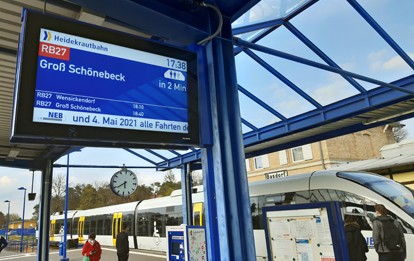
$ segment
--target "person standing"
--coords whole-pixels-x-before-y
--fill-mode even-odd
[[[387,210],[384,205],[378,203],[375,207],[376,213],[376,217],[373,222],[373,235],[374,245],[375,249],[379,256],[379,261],[401,261],[405,260],[406,256],[406,244],[402,227],[398,221],[387,215]]]
[[[127,224],[124,223],[122,226],[122,231],[119,233],[118,234],[116,240],[116,245],[117,251],[118,261],[127,261],[129,257],[129,245],[128,234],[127,232],[128,228]]]
[[[1,236],[0,241],[0,253],[8,244],[6,240],[3,236]]]
[[[350,260],[355,261],[363,261],[367,260],[366,254],[364,253],[368,252],[368,248],[364,237],[361,232],[360,227],[355,216],[349,215],[345,217],[345,222],[344,226],[346,239],[347,243],[349,256]]]
[[[99,242],[95,240],[96,238],[95,232],[94,234],[93,232],[89,234],[88,239],[85,243],[82,250],[82,256],[88,256],[90,260],[91,261],[99,261],[101,258],[102,250]]]

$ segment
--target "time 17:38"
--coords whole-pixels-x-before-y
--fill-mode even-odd
[[[183,70],[187,70],[187,66],[185,61],[176,60],[172,59],[167,59],[167,65],[170,69],[171,68]]]

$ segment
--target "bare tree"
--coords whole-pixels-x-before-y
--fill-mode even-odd
[[[53,178],[52,189],[52,196],[54,197],[63,198],[65,194],[66,186],[66,176],[62,174],[58,174],[57,176]]]
[[[175,175],[172,170],[168,170],[164,177],[164,182],[167,182],[176,183],[176,179]]]
[[[52,192],[51,211],[52,213],[59,212],[63,212],[64,208],[64,202],[66,186],[66,176],[62,174],[59,174],[53,178],[52,187]]]
[[[193,186],[202,185],[203,183],[203,175],[202,171],[194,171],[191,173],[192,177],[192,184]]]

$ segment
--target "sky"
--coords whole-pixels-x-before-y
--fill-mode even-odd
[[[290,22],[323,51],[343,69],[387,82],[412,74],[412,70],[396,54],[367,24],[345,0],[321,0],[293,19]],[[286,117],[291,117],[313,109],[312,105],[297,94],[242,52],[236,59],[238,83],[264,101]],[[341,77],[335,74],[323,71],[268,55],[255,52],[263,59],[322,105],[325,105],[359,93]],[[397,5],[394,0],[360,0],[359,2],[409,55],[414,59],[414,21],[410,12],[414,9],[414,0],[400,0]],[[23,191],[17,190],[18,187],[25,187],[29,193],[32,189],[32,171],[0,167],[0,211],[7,214],[7,204],[3,200],[11,200],[10,213],[22,214],[23,202]],[[87,148],[70,155],[70,164],[129,166],[146,166],[150,165],[129,152],[119,149]],[[288,29],[281,27],[257,43],[285,52],[321,63],[325,63],[295,37]],[[111,176],[120,169],[95,168],[70,168],[69,185],[75,185],[80,183],[98,185],[109,182]],[[240,93],[241,111],[242,117],[257,127],[262,127],[280,120],[276,117],[260,108]],[[137,175],[140,184],[148,185],[156,181],[162,181],[165,174],[149,169],[132,169]],[[273,1],[262,1],[261,6],[248,14],[251,21],[261,21],[255,18],[276,19],[275,12],[270,12]],[[26,202],[25,217],[31,218],[34,206],[38,204],[40,188],[40,172],[35,172],[32,191],[37,193],[36,201]],[[409,139],[414,139],[414,118],[402,122],[406,127]],[[53,168],[54,176],[66,174],[66,168]],[[357,81],[368,90],[377,86],[370,83]],[[58,164],[66,164],[66,156],[57,161]],[[251,131],[248,127],[243,126],[243,132]],[[180,171],[176,170],[176,177],[180,180]],[[240,35],[245,39],[253,34]],[[173,156],[168,152],[162,152],[166,156]]]

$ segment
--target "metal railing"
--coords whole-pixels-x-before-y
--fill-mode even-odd
[[[22,247],[23,252],[27,253],[34,252],[37,250],[37,240],[35,239],[30,239],[28,240],[23,240],[23,242],[19,241],[21,240],[16,241],[18,240],[9,241],[7,246],[5,250],[10,251],[16,252],[20,252],[20,247],[22,242],[23,249]]]

